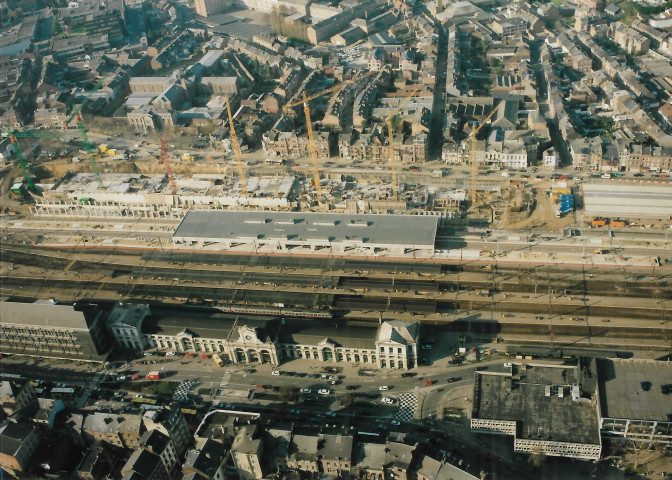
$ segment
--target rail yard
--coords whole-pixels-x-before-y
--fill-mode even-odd
[[[672,289],[669,269],[662,268],[607,266],[575,266],[543,264],[514,265],[505,263],[412,261],[337,257],[292,257],[288,255],[263,256],[244,254],[228,254],[71,248],[55,249],[5,241],[2,248],[1,291],[3,296],[25,301],[53,297],[61,301],[119,301],[197,305],[234,313],[319,319],[338,324],[360,324],[377,323],[383,319],[401,318],[506,343],[603,347],[628,351],[638,349],[669,351],[672,340]]]

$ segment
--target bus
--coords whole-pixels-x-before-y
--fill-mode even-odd
[[[284,159],[278,158],[266,158],[265,163],[267,165],[283,165],[284,163]]]
[[[221,359],[217,353],[213,353],[212,355],[212,359],[215,364],[219,367],[222,367],[224,364],[223,360]]]
[[[58,388],[52,388],[50,392],[53,399],[54,398],[69,398],[73,397],[75,393],[75,389],[74,388],[60,387]]]
[[[131,403],[140,404],[151,405],[155,405],[157,404],[157,400],[152,398],[140,397],[134,397],[131,399]]]

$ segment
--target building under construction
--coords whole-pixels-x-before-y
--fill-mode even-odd
[[[176,177],[174,186],[167,175],[119,174],[102,174],[100,180],[92,173],[69,173],[52,185],[42,185],[43,195],[36,198],[31,211],[38,216],[94,217],[181,218],[190,210],[223,210],[314,211],[337,213],[370,213],[431,214],[452,219],[458,213],[465,196],[464,190],[419,184],[412,185],[402,184],[397,187],[398,199],[394,198],[394,186],[388,182],[376,181],[362,182],[331,179],[321,179],[322,195],[318,194],[311,180],[289,175],[260,177],[251,176],[245,180],[246,191],[243,191],[239,178],[225,175],[194,175],[190,177]]]
[[[44,185],[43,196],[35,198],[35,206],[31,209],[35,215],[64,216],[164,218],[181,218],[187,210],[232,209],[289,210],[296,195],[299,182],[295,176],[253,177],[246,180],[247,194],[243,194],[239,180],[225,175],[206,175],[175,179],[176,190],[174,194],[167,175],[119,174],[103,174],[101,187],[93,173],[76,173],[66,175],[53,185]]]

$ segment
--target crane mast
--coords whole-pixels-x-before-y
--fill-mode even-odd
[[[321,187],[317,151],[315,145],[309,103],[312,100],[328,93],[334,92],[342,89],[346,86],[355,83],[364,78],[377,73],[372,71],[350,79],[339,84],[316,93],[309,96],[303,91],[301,100],[284,106],[282,110],[286,113],[292,108],[302,103],[306,121],[306,125],[308,136],[309,146],[309,150],[311,157],[313,169],[313,180],[318,195],[322,196],[322,189]]]
[[[160,159],[158,163],[163,165],[165,169],[171,186],[172,194],[177,196],[177,188],[175,180],[166,147],[168,136],[169,129],[166,126],[164,133],[161,143],[161,150]]]
[[[304,98],[303,106],[306,119],[306,124],[309,142],[309,148],[312,162],[314,182],[318,196],[322,196],[322,192],[316,147],[315,146],[313,132],[310,115],[310,110],[305,91],[303,91],[303,100]]]
[[[470,151],[471,159],[471,201],[472,209],[475,204],[476,196],[477,165],[476,158],[476,139],[477,135],[482,128],[495,114],[504,102],[502,101],[490,112],[477,128],[473,130],[470,135],[471,143],[471,153]]]
[[[27,166],[23,158],[19,148],[17,139],[14,135],[10,134],[9,137],[11,144],[14,145],[14,149],[17,155],[19,162],[24,173],[25,178],[29,186],[30,192],[36,192],[36,188],[32,180]]]
[[[81,114],[77,113],[76,115],[77,119],[77,125],[79,129],[88,155],[97,181],[99,186],[99,188],[103,188],[103,182],[93,153],[91,148],[82,119]]]
[[[248,195],[247,184],[242,159],[242,155],[236,132],[234,127],[232,114],[228,94],[225,99],[229,123],[231,141],[233,147],[242,189],[243,195]]]
[[[394,143],[394,135],[392,129],[392,117],[397,114],[409,100],[417,94],[422,88],[418,87],[408,94],[395,110],[389,113],[386,120],[388,130],[390,163],[392,179],[393,197],[395,201],[398,200],[398,181],[396,173],[396,162],[394,150],[395,150]]]

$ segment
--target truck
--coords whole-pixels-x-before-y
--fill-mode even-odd
[[[159,380],[161,377],[161,372],[159,371],[151,371],[146,375],[146,379],[149,380]]]
[[[608,254],[609,252],[609,250],[607,249],[599,248],[594,250],[594,254]]]
[[[219,367],[222,367],[224,363],[223,362],[223,361],[217,353],[213,353],[212,355],[212,359],[215,364]]]
[[[602,218],[596,218],[592,220],[591,225],[593,227],[597,227],[604,226],[607,224],[607,220],[606,220]]]
[[[628,222],[623,220],[612,220],[610,223],[612,227],[624,227],[628,225]]]

